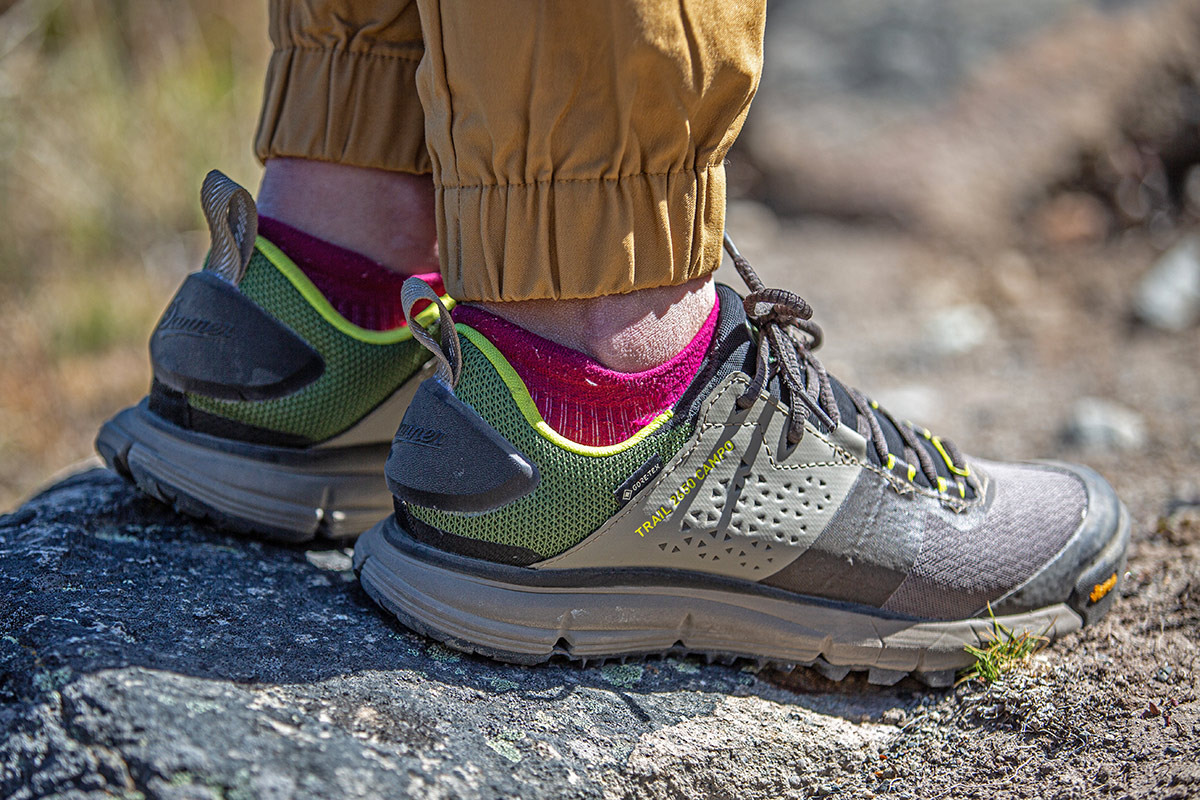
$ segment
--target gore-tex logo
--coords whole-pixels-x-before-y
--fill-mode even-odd
[[[417,445],[433,448],[440,448],[445,435],[443,431],[405,424],[401,424],[396,435],[396,439]]]
[[[651,482],[663,468],[663,462],[660,456],[655,454],[640,467],[615,490],[613,495],[620,507],[624,507],[630,500]]]

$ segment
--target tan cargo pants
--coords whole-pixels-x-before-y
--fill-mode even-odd
[[[272,53],[256,144],[258,158],[297,157],[434,176],[443,275],[450,293],[463,300],[495,300],[592,297],[678,283],[712,272],[719,265],[725,206],[724,158],[741,127],[761,74],[764,0],[275,0],[271,4]]]

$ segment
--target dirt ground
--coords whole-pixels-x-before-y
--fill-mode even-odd
[[[1129,301],[1138,278],[1158,251],[1136,235],[1106,246],[1020,255],[1013,250],[984,258],[956,256],[899,233],[825,224],[792,224],[775,229],[761,208],[739,207],[730,224],[756,233],[742,246],[769,284],[797,289],[813,304],[827,336],[822,359],[831,370],[898,412],[952,438],[972,454],[1002,458],[1051,458],[1085,462],[1112,481],[1133,514],[1133,545],[1119,600],[1104,621],[1043,651],[1030,666],[989,687],[969,683],[942,694],[907,684],[880,690],[852,677],[836,685],[805,669],[777,680],[800,691],[891,694],[898,703],[894,721],[905,732],[878,758],[874,793],[890,797],[1200,797],[1200,703],[1197,665],[1200,619],[1200,329],[1173,334],[1153,332],[1133,324]],[[1083,396],[1108,399],[1143,415],[1145,443],[1128,450],[1078,448],[1063,435],[1074,404]],[[966,352],[950,353],[931,342],[947,310],[972,308],[986,334],[960,328],[980,341]],[[836,792],[836,783],[805,786],[810,796]]]

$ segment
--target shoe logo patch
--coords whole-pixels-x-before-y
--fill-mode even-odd
[[[660,473],[663,467],[663,461],[659,455],[655,454],[641,466],[614,491],[613,495],[621,509],[656,476]]]
[[[441,447],[445,435],[443,431],[405,424],[401,424],[396,435],[397,440],[417,445],[436,449]]]
[[[667,501],[669,505],[662,505],[643,523],[636,530],[640,536],[644,537],[646,532],[652,530],[660,522],[666,520],[691,492],[703,483],[704,479],[717,467],[734,448],[731,440],[727,440],[702,464],[696,469],[694,474],[686,479],[675,492],[671,494]]]
[[[176,303],[172,303],[158,327],[159,332],[169,332],[215,338],[229,338],[234,327],[228,323],[219,323],[199,318],[191,317],[179,313]]]
[[[1095,585],[1089,595],[1089,599],[1093,604],[1098,602],[1106,596],[1116,585],[1118,577],[1115,571],[1110,577],[1101,583]]]

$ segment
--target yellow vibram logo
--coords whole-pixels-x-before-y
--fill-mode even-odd
[[[1096,584],[1090,593],[1089,598],[1092,603],[1098,602],[1110,592],[1116,585],[1118,577],[1115,571],[1109,578],[1100,584]]]

